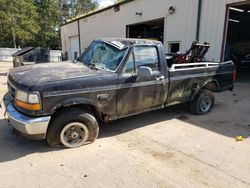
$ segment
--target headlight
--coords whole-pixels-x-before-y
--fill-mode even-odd
[[[33,104],[35,104],[40,103],[39,96],[36,92],[35,94],[31,93],[33,94],[28,94],[28,103]]]
[[[28,99],[28,94],[25,92],[18,90],[17,89],[16,95],[16,99],[20,101],[27,102],[29,101],[27,101]]]
[[[30,110],[41,110],[42,108],[42,106],[40,102],[40,98],[39,93],[28,93],[18,90],[17,89],[16,96],[16,102],[17,106],[18,106],[25,109]]]

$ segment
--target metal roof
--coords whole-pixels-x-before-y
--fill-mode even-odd
[[[100,13],[115,7],[118,6],[128,3],[132,1],[135,1],[133,0],[125,0],[120,2],[119,2],[113,5],[106,7],[102,9],[96,10],[96,11],[85,14],[82,15],[74,18],[68,21],[64,24],[60,25],[61,26],[67,25],[68,24],[79,20],[84,18],[89,17],[96,14]]]

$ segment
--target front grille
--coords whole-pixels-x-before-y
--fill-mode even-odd
[[[15,103],[16,94],[16,90],[8,81],[8,88],[12,102]]]

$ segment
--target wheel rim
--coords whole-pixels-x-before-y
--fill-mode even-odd
[[[66,125],[61,132],[60,137],[60,139],[63,145],[70,148],[78,147],[84,144],[87,139],[89,135],[89,133],[88,129],[83,123],[77,122],[73,122]]]
[[[203,98],[200,104],[200,108],[202,112],[208,112],[212,104],[212,99],[209,97],[207,96]]]

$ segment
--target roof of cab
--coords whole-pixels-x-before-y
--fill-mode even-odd
[[[102,38],[100,39],[95,40],[98,41],[102,41],[113,45],[121,49],[122,49],[131,45],[140,44],[154,45],[161,44],[161,42],[160,41],[144,39],[128,38]]]

